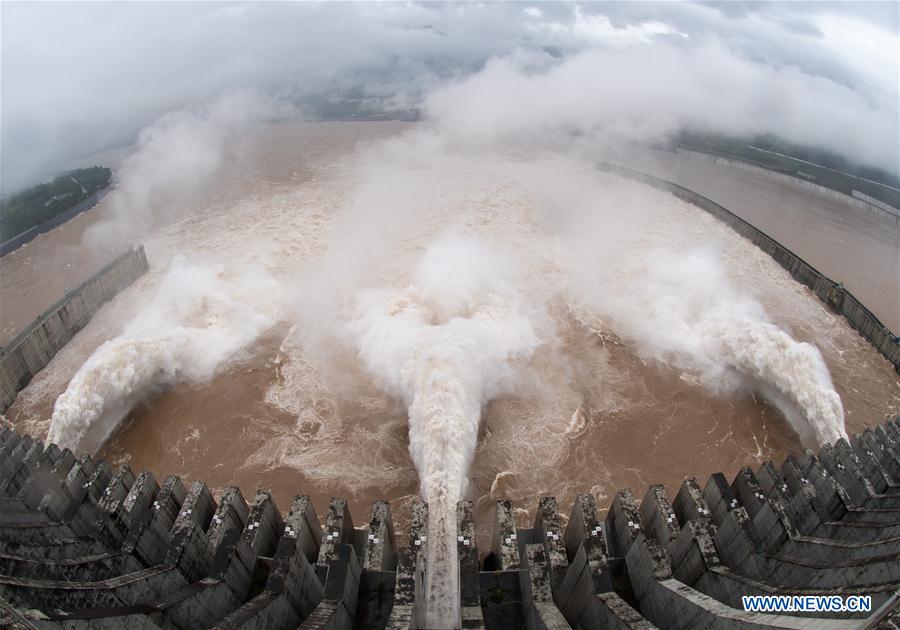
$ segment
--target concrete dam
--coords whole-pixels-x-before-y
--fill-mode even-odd
[[[605,506],[589,493],[559,502],[552,496],[541,497],[530,528],[515,520],[518,506],[501,497],[491,503],[491,544],[477,534],[473,500],[456,504],[455,564],[458,568],[458,627],[495,629],[628,628],[900,628],[900,416],[879,425],[812,451],[795,452],[782,461],[742,468],[732,479],[721,473],[684,479],[671,493],[658,483],[639,496],[628,489],[619,489]],[[351,514],[347,500],[333,497],[324,514],[317,514],[306,486],[291,501],[275,500],[272,491],[160,476],[81,455],[0,424],[0,628],[426,628],[429,568],[429,519],[434,523],[436,508],[416,499],[405,513],[392,515],[389,502],[376,501],[368,514]],[[599,167],[667,191],[709,212],[758,246],[842,317],[900,371],[897,338],[854,296],[761,231],[703,196],[663,180],[609,164]],[[148,268],[142,247],[121,257],[51,309],[9,348],[41,346],[40,364],[3,355],[4,406],[101,305]],[[744,611],[742,596],[786,595],[800,602],[837,595],[870,604],[863,609],[781,613]],[[71,306],[96,293],[79,317],[68,318]]]
[[[895,418],[844,441],[787,457],[780,466],[767,461],[756,470],[745,466],[730,483],[721,473],[685,480],[673,498],[656,484],[640,499],[627,489],[619,490],[603,517],[592,494],[579,495],[565,525],[555,498],[542,498],[532,528],[516,527],[510,501],[496,501],[491,549],[477,549],[471,500],[457,505],[460,625],[464,628],[510,629],[615,628],[898,628],[900,621],[900,422]],[[409,531],[395,532],[387,503],[375,502],[367,521],[355,521],[343,499],[333,498],[322,522],[305,495],[297,495],[285,513],[264,489],[246,497],[237,487],[224,488],[217,500],[201,480],[187,487],[177,475],[159,481],[148,471],[137,475],[125,464],[116,469],[3,427],[0,433],[0,626],[18,629],[51,628],[423,628],[423,587],[430,569],[426,564],[428,504],[413,503]],[[832,595],[871,597],[871,610],[785,614],[744,612],[741,596],[776,594],[800,597]]]
[[[28,327],[0,349],[0,413],[4,412],[15,399],[17,395],[31,380],[76,333],[87,324],[98,309],[149,269],[143,245],[136,249],[132,248],[116,258],[76,288],[67,292],[63,298],[51,306]]]

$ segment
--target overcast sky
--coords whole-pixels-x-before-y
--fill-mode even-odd
[[[0,4],[2,187],[6,193],[67,167],[77,158],[134,141],[137,131],[167,111],[194,107],[232,88],[250,88],[300,104],[311,95],[356,93],[371,99],[375,108],[424,107],[425,117],[455,133],[491,136],[520,133],[529,128],[606,130],[642,138],[686,126],[729,133],[773,132],[795,141],[816,144],[896,172],[898,163],[898,82],[900,50],[897,2],[863,3],[549,3],[362,3],[4,3]]]

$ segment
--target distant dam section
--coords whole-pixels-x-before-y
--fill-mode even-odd
[[[894,367],[900,374],[900,339],[852,294],[840,284],[830,279],[804,260],[767,234],[719,204],[683,186],[622,166],[601,162],[596,165],[600,170],[613,173],[669,192],[679,198],[708,212],[748,239],[778,262],[798,282],[808,287],[833,310],[845,317],[853,329],[870,342]]]
[[[99,308],[149,269],[143,245],[122,254],[75,289],[67,292],[63,298],[51,306],[29,326],[0,349],[0,413],[4,412],[13,402],[18,394],[31,380],[76,333],[87,324]]]
[[[798,178],[784,176],[773,171],[754,170],[689,154],[647,149],[634,149],[605,160],[678,184],[719,204],[781,243],[831,279],[841,283],[894,332],[900,332],[900,284],[897,271],[900,260],[900,224],[881,210],[860,207],[860,202],[849,195],[809,185]]]
[[[734,158],[679,147],[675,150],[677,154],[700,160],[704,160],[717,164],[731,166],[766,175],[775,179],[812,190],[824,195],[829,196],[862,209],[878,214],[900,224],[900,209],[863,193],[857,190],[853,190],[851,195],[822,185],[741,160]]]

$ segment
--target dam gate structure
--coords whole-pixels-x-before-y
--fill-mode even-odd
[[[12,404],[17,395],[71,338],[88,323],[97,310],[148,270],[148,262],[142,245],[123,253],[75,289],[66,292],[65,296],[50,307],[30,325],[0,349],[0,414]]]
[[[472,501],[461,501],[457,507],[460,627],[485,629],[650,628],[754,628],[825,629],[900,628],[900,416],[813,452],[790,455],[781,463],[742,468],[731,482],[719,472],[706,479],[686,478],[672,497],[661,485],[652,485],[641,499],[627,489],[619,490],[603,515],[591,493],[577,496],[566,524],[554,497],[541,497],[531,528],[517,526],[510,501],[496,501],[491,548],[477,549]],[[388,503],[376,502],[366,522],[355,521],[343,499],[333,498],[322,520],[306,495],[297,495],[284,512],[264,489],[246,497],[234,486],[216,493],[199,480],[188,485],[175,475],[158,481],[151,472],[134,473],[126,463],[114,470],[106,464],[0,427],[0,627],[18,629],[180,628],[424,629],[428,505],[414,501],[406,537],[395,533]],[[869,597],[870,609],[783,613],[744,611],[741,597],[748,595],[789,595],[801,601],[822,596]]]

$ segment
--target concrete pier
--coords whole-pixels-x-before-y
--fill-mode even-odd
[[[510,500],[496,501],[491,548],[478,553],[472,501],[461,501],[457,509],[461,628],[560,630],[571,628],[900,628],[900,493],[898,457],[900,425],[896,419],[820,450],[789,455],[780,466],[773,462],[742,468],[731,482],[718,472],[705,481],[686,478],[671,500],[663,486],[651,486],[639,502],[629,489],[619,490],[604,515],[593,495],[579,495],[564,521],[552,496],[540,499],[532,528],[518,527]],[[126,464],[115,469],[0,426],[0,626],[14,628],[345,628],[424,628],[428,504],[412,502],[408,531],[395,533],[389,504],[376,501],[367,522],[357,526],[345,500],[335,497],[321,520],[306,495],[297,495],[285,514],[266,490],[257,491],[250,502],[233,486],[214,493],[200,480],[187,487],[176,475],[159,482],[149,472],[134,473]],[[834,595],[871,597],[872,610],[777,613],[745,612],[742,607],[743,595],[789,595],[802,598]]]

